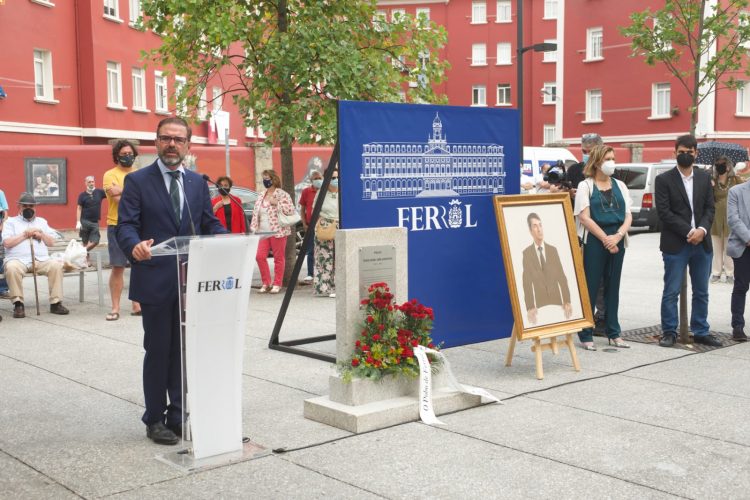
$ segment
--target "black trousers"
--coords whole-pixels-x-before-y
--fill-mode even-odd
[[[143,386],[146,409],[142,418],[143,422],[148,425],[161,421],[169,425],[182,424],[182,395],[181,376],[182,372],[181,353],[179,304],[176,296],[174,301],[161,304],[141,304],[144,332],[144,348],[146,352],[143,367]],[[166,403],[169,396],[169,404]]]
[[[746,248],[740,258],[732,258],[735,266],[734,275],[734,285],[731,297],[731,324],[733,328],[744,328],[745,323],[744,316],[746,297],[750,283],[750,249]]]

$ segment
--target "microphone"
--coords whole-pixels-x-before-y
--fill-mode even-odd
[[[230,202],[231,202],[238,206],[243,217],[245,217],[244,208],[241,203],[238,202],[233,196],[229,195]],[[206,174],[202,174],[202,178],[219,189],[221,189],[216,182],[210,179],[210,177]],[[245,234],[248,235],[250,234],[250,226],[249,222],[245,219]]]
[[[184,202],[185,207],[186,206],[189,218],[190,226],[191,231],[193,236],[197,235],[195,229],[191,211],[182,180],[182,174],[177,179],[178,184],[181,188]]]

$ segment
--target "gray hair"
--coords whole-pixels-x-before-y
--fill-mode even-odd
[[[88,182],[90,180],[95,180],[95,177],[91,175],[85,177],[85,182]]]
[[[596,146],[603,145],[603,141],[600,135],[596,133],[587,133],[582,135],[581,142],[581,148],[589,150]]]

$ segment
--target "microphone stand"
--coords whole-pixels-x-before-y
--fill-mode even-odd
[[[228,195],[230,202],[234,203],[239,208],[241,213],[245,218],[244,209],[241,204],[235,198],[230,195]],[[207,174],[203,174],[202,177],[206,182],[208,182],[219,189],[221,189],[216,182],[210,179],[210,178]],[[250,234],[250,225],[248,221],[246,221],[245,226],[245,234],[248,235]]]

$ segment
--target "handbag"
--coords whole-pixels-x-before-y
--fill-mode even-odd
[[[329,241],[335,239],[335,233],[338,228],[338,222],[333,220],[323,218],[319,218],[316,224],[315,231],[316,236],[319,241]]]
[[[301,223],[301,218],[298,212],[294,210],[290,215],[284,214],[282,210],[278,210],[278,219],[280,226],[285,227],[292,227],[296,226],[300,221]]]

